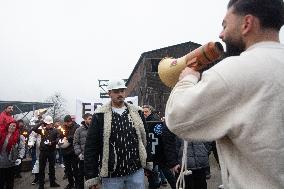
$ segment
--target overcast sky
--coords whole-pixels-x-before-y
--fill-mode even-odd
[[[43,1],[39,0],[19,1],[0,1],[0,62],[1,66],[0,79],[0,100],[43,101],[49,96],[59,91],[67,100],[69,111],[75,115],[76,98],[99,98],[98,79],[128,78],[142,53],[148,51],[190,41],[202,44],[212,41],[220,41],[218,36],[222,28],[221,23],[226,11],[227,0],[218,0],[214,1],[202,0],[195,1],[189,0],[178,0],[174,1],[160,0],[145,0],[141,1],[135,0],[105,0],[101,1],[91,0],[74,1],[70,0],[63,1],[57,0]],[[282,28],[279,40],[284,41],[284,32]]]

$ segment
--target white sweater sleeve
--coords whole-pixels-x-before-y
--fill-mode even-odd
[[[170,130],[182,138],[186,139],[205,140],[215,140],[222,137],[229,131],[232,124],[230,122],[230,115],[234,112],[234,108],[238,102],[239,97],[237,95],[240,93],[236,93],[214,69],[211,69],[203,73],[202,78],[199,82],[195,76],[189,75],[179,81],[173,89],[168,100],[166,108],[166,123]]]

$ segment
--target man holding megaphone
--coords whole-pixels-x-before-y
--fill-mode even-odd
[[[228,57],[201,74],[193,67],[187,67],[180,72],[176,83],[167,102],[166,111],[166,122],[170,130],[183,139],[212,141],[217,139],[217,147],[220,159],[220,163],[224,188],[247,188],[268,189],[284,188],[284,126],[284,84],[284,45],[280,43],[279,32],[284,22],[284,5],[283,0],[230,0],[227,12],[222,24],[224,30],[220,33],[220,37],[226,44]],[[174,61],[172,67],[176,66]]]

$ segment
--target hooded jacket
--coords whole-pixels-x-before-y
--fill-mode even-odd
[[[74,146],[75,154],[77,155],[84,154],[85,145],[88,131],[88,126],[84,123],[86,122],[82,122],[82,125],[75,131],[73,144]]]

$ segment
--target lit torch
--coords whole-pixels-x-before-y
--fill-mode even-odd
[[[43,128],[42,127],[42,132],[41,130],[43,137],[45,134],[45,132]]]
[[[27,131],[24,131],[22,135],[27,136],[28,132],[27,134]]]
[[[60,126],[56,129],[59,129],[63,134],[65,137],[65,129],[61,126]]]
[[[21,134],[24,136],[25,142],[26,144],[28,132],[26,131],[25,131]]]

